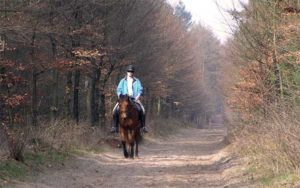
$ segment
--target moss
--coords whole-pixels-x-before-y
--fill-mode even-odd
[[[14,178],[18,179],[22,178],[26,175],[27,169],[26,165],[20,162],[18,162],[14,160],[8,160],[6,161],[0,161],[0,179],[7,179]]]
[[[52,163],[60,163],[66,160],[69,155],[68,153],[55,150],[50,150],[46,152],[39,152],[35,153],[29,152],[25,153],[25,163],[14,161],[16,160],[11,160],[1,161],[0,164],[0,179],[20,179],[26,176],[31,169],[32,171],[32,168],[41,167],[47,164]]]
[[[47,163],[48,162],[52,162],[57,163],[65,161],[69,155],[69,153],[68,152],[64,152],[52,149],[49,150],[45,152],[30,153],[26,153],[25,156],[25,161],[30,164],[34,166],[41,165],[43,165]]]
[[[260,179],[260,181],[264,186],[271,187],[286,187],[291,186],[295,183],[300,180],[300,176],[294,173],[287,173],[285,174],[278,175],[276,176],[268,177],[264,177]]]

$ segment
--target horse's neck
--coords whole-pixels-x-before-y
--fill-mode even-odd
[[[127,107],[127,110],[130,111],[133,109],[134,109],[134,105],[130,102]]]
[[[129,101],[127,107],[126,105],[126,109],[125,112],[131,110],[129,109],[134,109],[135,108],[135,104],[134,103],[136,102],[132,101]],[[120,105],[120,104],[119,103],[119,105]]]
[[[136,105],[134,101],[131,101],[128,105],[128,109],[127,107],[128,112],[133,113],[137,111],[138,111],[136,107]]]

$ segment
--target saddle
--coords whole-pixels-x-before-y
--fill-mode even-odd
[[[134,105],[136,109],[140,112],[142,111],[142,109],[141,105],[137,102],[136,102],[134,98],[130,98],[130,102]]]

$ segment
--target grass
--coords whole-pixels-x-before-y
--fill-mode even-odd
[[[27,175],[34,171],[40,170],[49,166],[54,166],[62,164],[67,160],[70,155],[81,155],[85,153],[101,153],[104,151],[103,146],[98,143],[100,138],[103,137],[101,128],[96,129],[85,124],[81,126],[74,126],[73,123],[61,121],[58,121],[50,125],[46,123],[41,127],[31,127],[28,136],[27,134],[26,150],[24,153],[24,163],[13,161],[15,160],[4,160],[0,161],[0,181],[3,180],[19,179]],[[6,154],[7,150],[2,152]]]
[[[274,178],[272,177],[264,177],[260,179],[260,182],[265,186],[270,186],[271,185]]]
[[[64,161],[68,158],[69,154],[68,152],[64,152],[52,149],[49,150],[45,152],[40,152],[34,153],[30,152],[25,154],[25,162],[33,166],[37,166],[44,165],[47,163],[60,163]]]
[[[0,164],[0,179],[6,180],[12,178],[20,179],[24,177],[25,176],[27,171],[27,167],[24,163],[18,162],[14,160],[9,160],[5,161],[1,161]]]
[[[57,164],[61,163],[67,159],[69,155],[68,153],[59,151],[57,150],[51,149],[51,150],[43,152],[29,152],[25,153],[24,158],[25,156],[25,163],[14,161],[16,160],[9,160],[1,161],[0,164],[0,179],[4,180],[15,179],[19,180],[24,178],[32,169],[36,169],[37,168],[42,167],[48,164]]]
[[[254,167],[249,167],[244,174],[251,175],[254,182],[258,182],[264,187],[294,187],[295,183],[300,183],[300,161],[297,155],[300,150],[300,142],[297,136],[300,132],[299,124],[300,120],[298,119],[299,115],[293,109],[279,110],[275,108],[268,109],[268,116],[264,117],[256,116],[257,120],[252,121],[247,124],[243,124],[237,127],[239,132],[235,135],[234,146],[236,146],[236,152],[238,152],[241,157],[245,157],[249,160],[249,164],[254,165]]]
[[[300,180],[300,174],[292,173],[288,173],[279,175],[275,176],[269,177],[264,177],[260,179],[260,181],[264,187],[280,188],[281,187],[293,187],[295,183],[299,182]]]
[[[150,133],[151,136],[158,137],[164,137],[175,134],[182,128],[192,127],[193,126],[188,123],[184,122],[173,119],[172,118],[168,119],[156,118],[158,119],[152,119],[148,122],[148,126],[151,128]]]
[[[92,127],[84,123],[80,126],[76,126],[71,122],[58,121],[50,125],[46,123],[41,126],[35,127],[30,127],[30,131],[28,131],[25,150],[23,151],[24,155],[24,162],[18,162],[12,159],[5,159],[5,156],[9,156],[8,150],[1,148],[0,171],[0,187],[7,187],[15,181],[23,181],[49,168],[55,169],[62,165],[72,156],[76,155],[78,156],[103,153],[106,149],[106,143],[100,140],[105,140],[106,136],[107,136],[101,127]]]

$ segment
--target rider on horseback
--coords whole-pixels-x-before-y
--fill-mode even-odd
[[[145,126],[145,109],[142,104],[140,100],[143,93],[143,88],[141,84],[140,80],[133,76],[135,70],[133,66],[129,65],[127,69],[127,76],[120,81],[117,88],[117,92],[118,98],[122,95],[127,95],[135,102],[139,112],[139,119],[140,117],[142,131],[146,133],[148,132]],[[113,110],[113,118],[114,122],[112,128],[110,132],[113,133],[118,133],[119,131],[118,120],[119,122],[118,114],[119,116],[119,107],[117,102]]]

